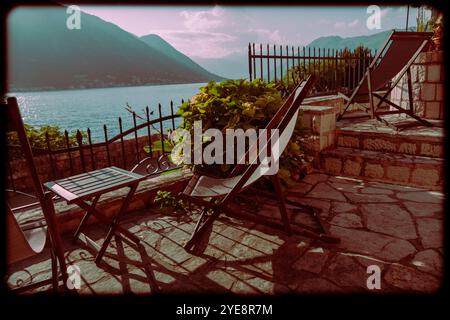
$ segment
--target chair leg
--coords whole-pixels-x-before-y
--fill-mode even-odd
[[[57,293],[58,291],[59,283],[58,264],[57,259],[55,253],[53,249],[53,244],[50,248],[51,256],[51,260],[52,276],[52,280],[53,292]]]
[[[292,232],[286,207],[285,200],[282,191],[279,176],[276,174],[271,176],[271,180],[274,186],[277,198],[280,206],[279,208],[281,216],[285,229],[286,233],[290,235]]]
[[[199,239],[203,234],[208,227],[216,220],[220,213],[220,211],[213,209],[212,215],[208,216],[207,214],[208,210],[209,209],[205,208],[202,213],[192,234],[190,239],[188,240],[184,246],[184,247],[187,251],[191,251],[192,248]]]
[[[45,193],[45,200],[46,210],[45,210],[48,214],[46,218],[48,225],[48,229],[49,235],[51,239],[52,250],[53,250],[58,261],[62,276],[62,279],[65,287],[68,278],[64,252],[64,248],[55,217],[55,213],[52,198],[50,193]]]

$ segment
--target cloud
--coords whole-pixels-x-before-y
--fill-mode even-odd
[[[359,20],[357,19],[354,20],[349,22],[343,21],[338,21],[334,23],[334,27],[339,29],[346,28],[354,28],[358,26],[359,24]]]
[[[355,19],[355,20],[347,24],[349,28],[350,27],[352,28],[355,27],[359,24],[359,20],[357,19]]]
[[[187,30],[155,30],[154,32],[162,37],[171,44],[178,50],[189,55],[190,57],[197,58],[221,58],[239,51],[233,44],[238,38],[236,36],[224,33],[218,32]]]
[[[272,31],[267,29],[249,29],[248,28],[247,33],[251,34],[256,35],[256,42],[265,42],[269,41],[272,44],[282,44],[286,42],[284,37],[281,36],[279,30]]]
[[[224,10],[217,6],[216,5],[213,9],[204,11],[189,11],[185,10],[180,13],[180,16],[185,19],[184,26],[189,30],[195,30],[202,31],[207,30],[216,29],[223,26],[223,22],[222,18]]]
[[[390,11],[390,9],[389,8],[385,8],[385,9],[380,10],[380,17],[382,18],[386,17],[386,16]]]
[[[345,27],[346,23],[342,21],[337,21],[334,25],[335,28],[341,28]]]

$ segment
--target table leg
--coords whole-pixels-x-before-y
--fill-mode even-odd
[[[123,202],[121,207],[119,211],[114,218],[109,230],[103,243],[94,261],[98,264],[101,260],[113,236],[118,228],[118,224],[119,224],[122,216],[126,211],[129,204],[137,188],[137,184],[132,184],[134,185],[130,186],[130,190]],[[139,238],[134,236],[133,238],[137,239],[139,243]]]
[[[75,230],[73,241],[76,241],[78,238],[84,224],[89,218],[91,216],[95,209],[95,207],[101,195],[97,195],[99,196],[95,196],[91,204],[90,205],[89,210],[86,210],[86,212],[82,219],[81,220],[79,225],[76,231]]]
[[[95,208],[91,208],[91,206],[86,202],[80,200],[80,201],[75,202],[79,207],[87,211],[92,209],[92,215],[100,221],[105,224],[110,225],[113,223],[113,219],[110,218],[106,216],[97,209]],[[117,224],[116,229],[116,230],[124,235],[129,239],[136,243],[140,242],[139,238],[132,234],[131,232]]]

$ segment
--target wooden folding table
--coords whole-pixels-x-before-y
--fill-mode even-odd
[[[74,241],[79,238],[82,228],[91,215],[95,216],[100,221],[110,226],[103,243],[100,248],[96,247],[95,242],[84,235],[86,241],[90,242],[91,246],[98,250],[95,262],[98,264],[101,260],[114,234],[120,236],[124,236],[133,242],[138,245],[141,240],[129,231],[119,225],[120,221],[128,206],[135,192],[140,181],[147,177],[113,166],[45,183],[45,187],[66,200],[68,204],[74,203],[86,211],[74,235]],[[128,186],[130,189],[116,215],[112,218],[108,218],[95,207],[101,195],[108,192],[123,188]]]

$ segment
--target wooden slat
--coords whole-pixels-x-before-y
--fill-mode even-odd
[[[55,181],[45,183],[45,186],[63,198],[69,203],[80,198],[93,196],[121,188],[145,179],[144,176],[115,167],[109,167]]]

